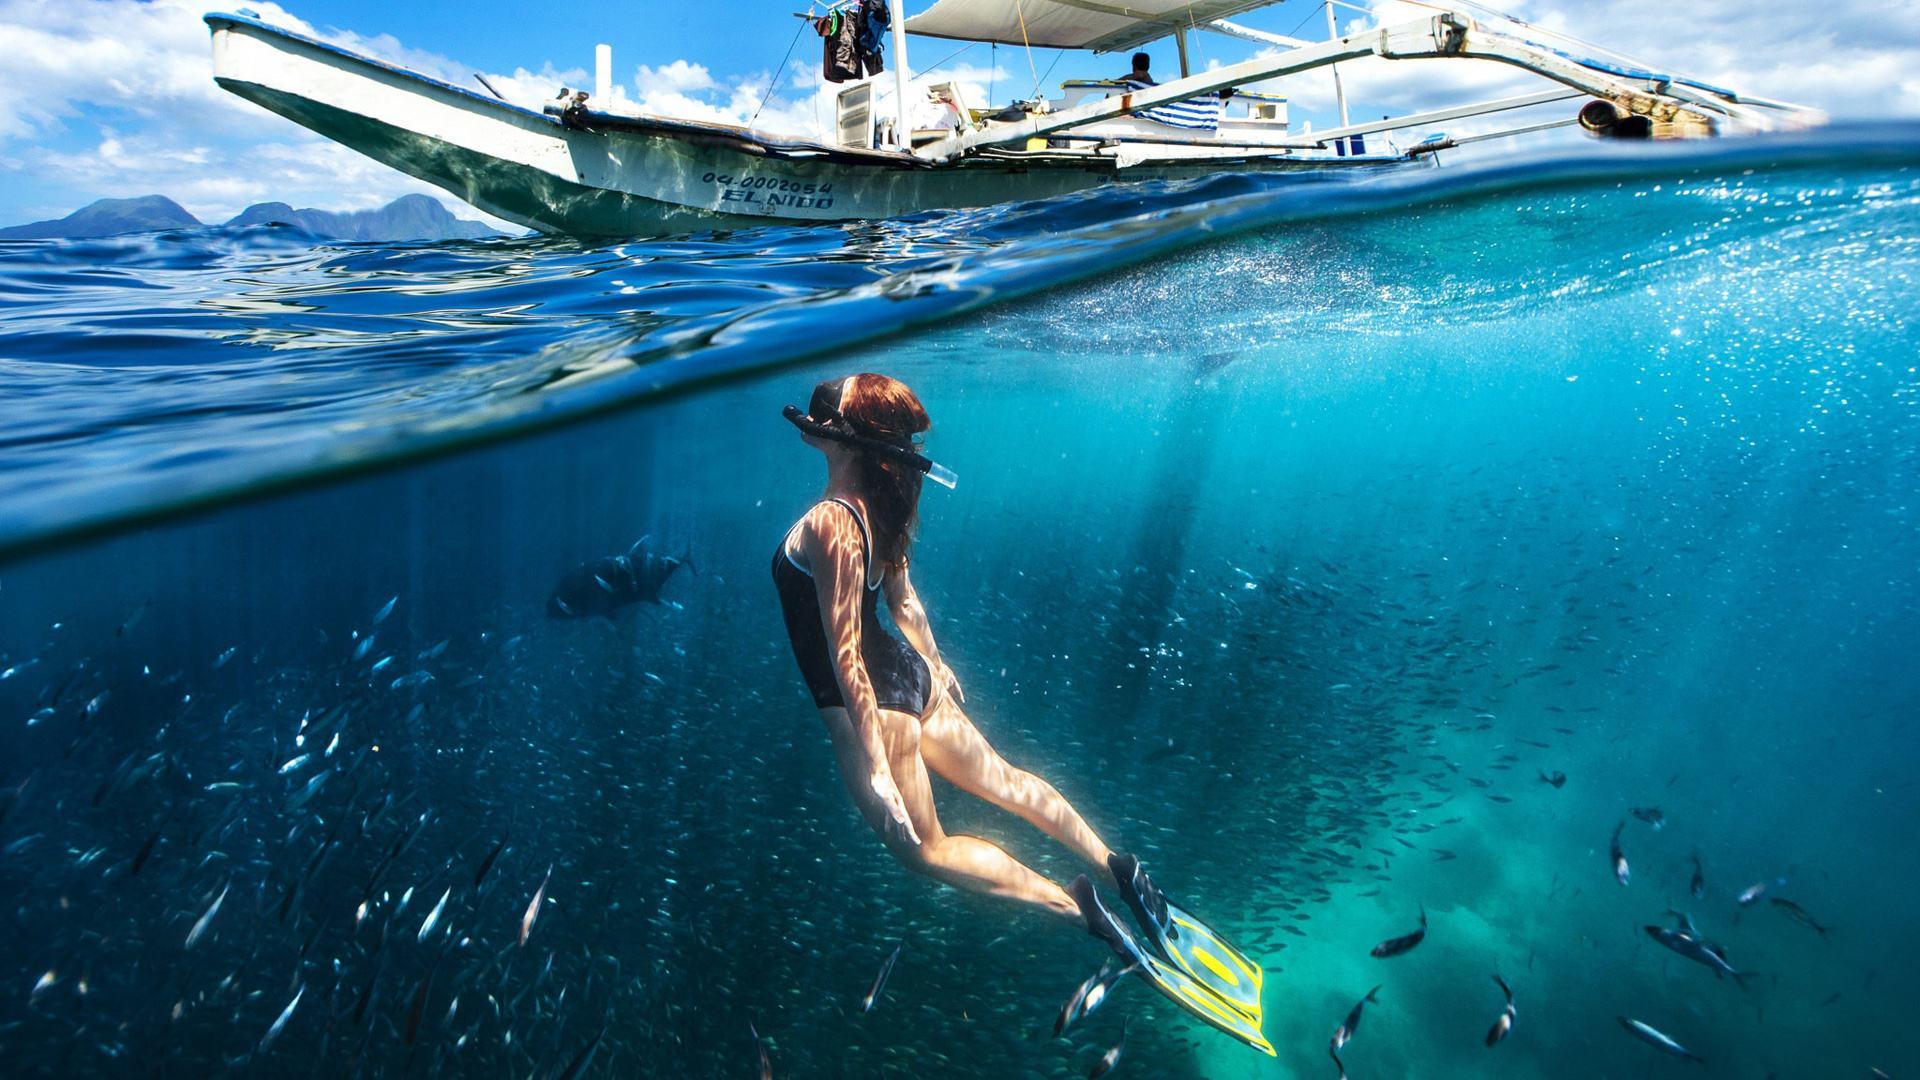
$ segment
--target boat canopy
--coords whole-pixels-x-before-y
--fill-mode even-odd
[[[1038,47],[1080,49],[1107,52],[1129,49],[1183,30],[1199,28],[1214,20],[1268,6],[1278,0],[1066,0],[938,0],[931,8],[906,20],[906,31],[925,36]]]

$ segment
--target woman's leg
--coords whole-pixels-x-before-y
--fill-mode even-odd
[[[1008,764],[989,744],[960,708],[945,695],[922,725],[921,754],[928,768],[962,789],[1019,816],[1075,852],[1104,876],[1110,872],[1107,863],[1110,849],[1051,784],[1037,776]]]
[[[881,709],[880,716],[892,774],[921,843],[889,838],[885,810],[869,786],[867,756],[846,709],[835,708],[821,711],[829,730],[844,783],[865,821],[886,840],[889,850],[909,868],[961,889],[1024,901],[1071,918],[1080,918],[1078,906],[1063,890],[983,838],[945,833],[938,819],[923,758],[921,721],[908,714]]]

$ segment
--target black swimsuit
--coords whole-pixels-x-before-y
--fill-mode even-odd
[[[772,565],[772,576],[780,598],[790,642],[805,681],[817,708],[845,707],[821,613],[815,581],[808,570],[797,563],[787,551],[792,529],[777,548]],[[861,611],[861,653],[879,708],[923,715],[931,695],[931,677],[926,662],[911,646],[886,631],[879,619],[877,604],[880,581],[866,584]],[[851,504],[838,498],[831,500],[852,513],[861,530],[867,550],[867,578],[872,574],[871,536],[864,519]]]

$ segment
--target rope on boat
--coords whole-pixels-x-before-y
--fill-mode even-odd
[[[747,126],[751,128],[768,102],[784,71],[801,36],[812,25],[807,21],[803,21],[790,44],[782,63],[776,73],[770,80],[762,99],[751,118]]]

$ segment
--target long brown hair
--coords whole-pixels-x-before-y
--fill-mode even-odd
[[[855,457],[856,479],[867,506],[877,556],[884,566],[897,571],[906,567],[916,525],[923,473],[877,453],[859,453]],[[863,373],[849,377],[839,409],[858,433],[919,451],[922,442],[916,437],[930,429],[930,420],[915,393],[902,382],[881,374]]]

